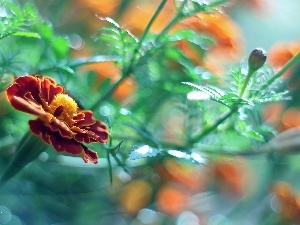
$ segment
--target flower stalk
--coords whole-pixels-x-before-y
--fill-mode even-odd
[[[7,167],[2,174],[0,178],[0,186],[3,185],[14,176],[19,172],[27,165],[39,156],[39,154],[46,150],[48,146],[37,136],[28,131],[23,137],[20,141],[18,147],[17,145],[17,150]]]
[[[266,53],[263,49],[257,48],[252,51],[248,59],[248,72],[239,95],[240,98],[242,98],[247,87],[251,77],[254,73],[255,72],[263,66],[267,58]]]
[[[273,76],[263,85],[261,89],[263,90],[264,89],[268,87],[277,79],[281,76],[289,69],[293,66],[300,61],[300,50],[296,55],[287,62],[277,73]]]
[[[192,138],[190,141],[191,144],[193,144],[198,142],[213,131],[221,124],[234,114],[238,109],[238,107],[233,107],[230,111],[226,113],[217,120],[210,126],[205,129],[200,133]]]

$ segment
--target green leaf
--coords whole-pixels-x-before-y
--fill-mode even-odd
[[[264,142],[265,140],[263,136],[259,133],[254,130],[250,129],[252,130],[243,131],[245,132],[241,133],[245,136],[253,139],[260,142]]]
[[[196,31],[188,30],[181,30],[179,31],[178,31],[169,35],[168,40],[174,42],[182,40],[184,40],[194,44],[200,47],[201,49],[206,50],[211,46],[215,44],[215,42],[214,40],[210,38],[195,32]]]
[[[92,57],[84,59],[79,59],[75,60],[68,64],[69,67],[76,67],[92,63],[104,62],[109,61],[118,61],[119,57],[113,56],[99,55],[97,55]]]
[[[4,74],[0,75],[0,92],[1,92],[7,89],[14,81],[14,76],[10,74]]]
[[[56,56],[58,59],[65,58],[67,53],[68,53],[69,49],[68,41],[64,38],[60,37],[56,37],[58,38],[55,38],[52,44],[53,49],[56,55]]]
[[[131,160],[135,160],[148,157],[155,157],[159,152],[158,150],[147,145],[143,145],[134,150],[130,153],[129,158]]]
[[[210,96],[211,100],[216,100],[222,97],[224,92],[219,89],[215,87],[213,88],[210,86],[204,86],[198,85],[188,82],[182,82],[182,83],[193,87],[201,91]]]
[[[108,17],[101,17],[97,16],[100,20],[109,22],[111,24],[115,27],[119,29],[121,29],[120,25],[114,20],[112,18]]]
[[[22,170],[27,165],[39,156],[39,154],[43,152],[48,146],[43,142],[41,138],[31,133],[31,131],[29,131],[23,136],[22,140],[19,143],[13,157],[9,163],[7,167],[3,172],[0,178],[0,185],[4,184]]]
[[[130,123],[124,122],[123,124],[128,127],[132,129],[137,132],[140,136],[144,137],[146,140],[150,141],[150,142],[158,147],[160,147],[161,146],[159,142],[147,131],[146,130],[136,126]]]
[[[27,31],[20,31],[12,33],[13,36],[20,36],[27,37],[36,38],[40,39],[41,37],[38,33]]]

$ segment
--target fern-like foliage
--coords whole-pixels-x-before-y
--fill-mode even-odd
[[[207,95],[207,97],[208,95],[210,100],[217,102],[226,106],[230,108],[236,105],[248,105],[253,106],[253,103],[250,101],[249,100],[240,98],[238,95],[232,92],[225,93],[224,91],[216,87],[212,86],[206,86],[196,85],[192,83],[188,82],[184,82],[182,83],[193,87],[196,88]]]
[[[35,8],[31,5],[26,5],[22,7],[10,2],[6,2],[2,1],[0,4],[0,6],[4,16],[0,17],[0,39],[13,35],[16,36],[22,36],[38,38],[40,37],[37,33],[33,32],[31,32],[29,27],[34,24],[38,21],[38,14]]]
[[[114,20],[111,18],[106,17],[104,18],[100,17],[98,18],[107,22],[112,26],[108,27],[105,27],[100,29],[94,36],[95,41],[99,40],[106,44],[111,50],[112,55],[118,56],[119,58],[118,62],[120,63],[122,67],[125,67],[132,59],[134,50],[135,50],[138,40],[131,32],[127,30],[123,30],[121,26]]]

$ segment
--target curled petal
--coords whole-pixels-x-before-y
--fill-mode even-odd
[[[87,162],[91,162],[95,164],[99,163],[98,162],[98,156],[96,152],[90,149],[85,146],[83,146],[84,150],[83,154],[82,155],[83,160],[87,163]]]
[[[16,96],[23,98],[29,92],[34,100],[39,104],[41,104],[41,100],[39,96],[39,80],[34,76],[20,76],[22,77],[18,77],[15,81],[7,90],[7,95],[10,102],[13,97]]]
[[[89,136],[97,142],[104,143],[106,143],[107,142],[109,134],[108,129],[106,125],[100,121],[96,121],[96,123],[91,126],[87,127],[84,128],[89,131],[90,131],[95,135],[91,135]]]
[[[88,143],[93,142],[106,143],[108,139],[109,133],[106,125],[103,123],[99,121],[96,121],[96,123],[90,126],[80,128],[76,127],[72,127],[71,129],[76,133],[75,137],[75,141]]]
[[[38,116],[40,119],[47,123],[48,122],[52,119],[53,116],[49,113],[45,112],[41,106],[40,105],[36,105],[35,103],[27,101],[24,99],[20,97],[16,96],[12,96],[11,101],[10,99],[12,106],[20,111],[30,113],[30,114]]]
[[[92,111],[86,110],[79,112],[73,119],[77,121],[74,125],[74,126],[81,127],[89,126],[95,123],[97,121],[93,118],[93,114]]]
[[[56,151],[61,152],[66,152],[70,154],[76,155],[81,154],[84,150],[81,144],[72,139],[67,139],[62,137],[56,133],[52,133],[50,136],[50,141]]]
[[[50,127],[51,131],[56,132],[57,130],[62,137],[70,139],[74,137],[77,134],[73,132],[72,131],[69,127],[65,122],[58,119],[54,117],[53,117],[51,122],[49,124],[49,129]]]
[[[25,99],[18,96],[11,96],[11,98],[9,99],[12,106],[18,110],[24,112],[34,115],[39,115],[45,113],[45,112],[41,106],[34,103],[35,102],[30,102],[26,100]]]
[[[53,79],[49,78],[50,77],[45,78],[41,76],[38,78],[41,80],[40,85],[40,95],[41,99],[42,99],[48,103],[51,103],[55,96],[56,95],[64,92],[64,90],[62,86],[57,85],[57,84]]]
[[[42,137],[42,138],[46,143],[50,144],[50,139],[48,133],[48,127],[44,125],[43,121],[39,120],[41,119],[37,119],[35,120],[31,120],[28,122],[30,127],[30,130],[35,134]]]

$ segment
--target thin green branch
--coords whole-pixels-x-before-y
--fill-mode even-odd
[[[178,10],[178,12],[171,20],[161,32],[162,33],[158,34],[155,40],[155,42],[158,42],[160,38],[166,34],[178,21],[184,17],[184,14],[182,12],[186,3],[187,3],[187,0],[183,0],[185,1],[183,2]]]
[[[249,82],[252,75],[255,71],[250,69],[249,68],[248,73],[244,82],[241,90],[239,94],[239,97],[242,98],[246,89],[246,86],[247,88]]]
[[[49,72],[61,69],[62,68],[72,68],[72,69],[77,67],[89,64],[102,62],[111,61],[116,61],[120,58],[116,57],[100,55],[97,55],[92,57],[84,59],[77,59],[68,63],[59,65],[54,65],[54,66],[42,69],[40,69],[32,73],[33,74],[39,74],[47,72]]]
[[[162,1],[158,7],[156,11],[150,20],[145,29],[138,43],[134,53],[136,53],[139,49],[141,47],[142,43],[146,37],[149,32],[150,29],[152,25],[156,19],[163,8],[167,2],[167,0],[162,0]]]
[[[149,32],[150,29],[152,25],[163,8],[167,1],[168,0],[162,0],[162,1],[158,7],[154,14],[147,25],[135,49],[134,50],[133,55],[128,66],[124,68],[123,69],[121,78],[114,84],[111,87],[95,104],[91,107],[91,110],[93,110],[97,108],[98,106],[99,105],[110,97],[118,87],[126,78],[130,76],[132,69],[133,64],[135,60],[137,52],[139,52],[139,50],[141,47],[144,40]]]
[[[234,107],[228,112],[222,116],[217,120],[210,126],[205,129],[200,133],[191,139],[189,144],[192,145],[195,143],[199,142],[199,141],[212,132],[221,124],[235,113],[238,109],[238,107]]]
[[[261,90],[263,90],[270,86],[274,81],[284,74],[284,73],[298,62],[300,61],[300,52],[298,52],[295,56],[286,63],[280,70],[265,83],[260,89]]]
[[[91,109],[92,111],[96,109],[100,104],[110,98],[110,97],[119,86],[127,77],[128,76],[121,76],[117,82],[113,84],[109,90],[103,95],[98,100],[94,105],[90,107],[90,111]]]
[[[110,185],[112,185],[113,181],[112,166],[110,158],[110,153],[109,149],[106,149],[107,153],[108,168],[109,171]]]

